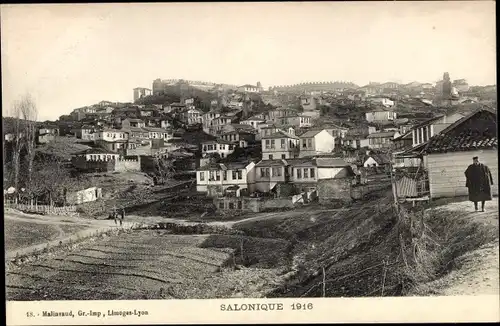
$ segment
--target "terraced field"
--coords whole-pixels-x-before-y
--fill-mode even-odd
[[[275,273],[271,270],[255,270],[255,273],[226,270],[222,267],[232,263],[232,249],[204,248],[199,247],[210,235],[174,235],[161,231],[142,230],[118,236],[104,238],[87,244],[71,252],[7,271],[7,300],[89,300],[185,298],[222,297],[231,297],[241,291],[238,287],[246,276],[245,285],[251,286],[248,290],[253,292],[269,283],[264,276],[267,275],[272,278]]]

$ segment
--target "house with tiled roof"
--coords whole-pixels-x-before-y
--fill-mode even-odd
[[[316,155],[320,153],[330,153],[334,151],[335,145],[335,137],[333,136],[327,131],[323,129],[318,129],[316,130],[311,130],[307,131],[299,136],[300,140],[300,152],[299,157],[304,157]]]
[[[237,144],[242,148],[247,147],[249,143],[251,143],[255,142],[255,138],[256,136],[255,132],[251,131],[241,130],[233,130],[235,131],[230,131],[222,133],[220,137],[221,139]]]
[[[225,158],[230,154],[234,152],[236,146],[233,142],[227,141],[219,138],[214,140],[208,140],[201,143],[201,152],[203,158],[210,156],[212,154],[218,154],[221,158]]]
[[[363,167],[367,168],[368,167],[384,167],[390,165],[392,158],[390,154],[386,153],[382,153],[372,152],[364,158]]]
[[[397,113],[390,109],[384,110],[377,108],[365,113],[365,120],[368,122],[373,123],[377,123],[382,122],[382,123],[396,120],[397,118]]]
[[[305,114],[296,114],[294,115],[289,115],[284,117],[280,117],[275,119],[275,122],[277,126],[293,126],[298,128],[302,128],[311,127],[312,125],[312,117],[304,115]]]
[[[245,124],[251,126],[256,130],[257,130],[259,124],[265,123],[266,121],[265,119],[253,116],[240,122],[241,124]]]
[[[299,153],[299,144],[300,140],[297,136],[289,134],[281,130],[278,130],[272,134],[264,136],[261,140],[262,148],[262,159],[265,160],[286,159],[298,157]]]
[[[378,132],[370,134],[367,136],[368,142],[368,147],[373,149],[388,148],[392,147],[393,145],[392,140],[400,136],[399,132],[397,131],[381,131],[383,132]]]
[[[145,127],[145,123],[144,121],[140,119],[127,118],[121,121],[122,129],[127,129],[131,127],[140,128]]]
[[[468,194],[464,172],[471,163],[474,156],[478,156],[480,161],[489,167],[493,176],[492,195],[498,195],[498,147],[497,124],[497,113],[493,109],[482,108],[453,123],[422,145],[421,152],[424,159],[424,165],[428,172],[430,194],[431,198],[463,196]]]
[[[311,191],[315,190],[320,180],[343,179],[355,176],[354,167],[350,164],[340,158],[326,157],[316,157],[314,158],[298,158],[270,160],[263,160],[256,164],[256,189],[263,192],[267,192],[271,191],[279,184],[293,184],[298,191]]]
[[[240,162],[218,163],[210,162],[197,169],[197,191],[206,193],[210,196],[222,196],[229,195],[228,192],[237,197],[245,194],[247,195],[255,191],[255,163],[251,162]]]
[[[430,138],[439,133],[453,123],[461,119],[466,115],[458,113],[448,114],[449,115],[442,114],[426,120],[412,127],[412,135],[413,147],[427,142]]]

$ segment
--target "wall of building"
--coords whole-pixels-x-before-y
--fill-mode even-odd
[[[73,157],[72,162],[73,166],[78,169],[87,172],[107,172],[115,170],[115,160],[105,161],[88,161],[83,157]]]
[[[140,158],[136,159],[121,159],[115,162],[115,171],[121,172],[140,171],[141,171],[141,165]]]
[[[456,152],[452,152],[440,154],[432,154],[426,156],[426,165],[428,169],[430,192],[431,198],[464,196],[468,195],[468,190],[465,186],[466,180],[464,172],[472,162],[472,157],[478,156],[481,163],[485,164],[489,167],[493,177],[492,194],[498,196],[498,152],[495,150],[477,150],[479,151]]]
[[[66,195],[66,199],[67,203],[71,205],[80,204],[87,202],[90,202],[98,200],[97,199],[102,197],[102,188],[93,187],[91,188],[85,189],[80,191],[69,193]]]
[[[332,167],[330,168],[322,167],[317,169],[318,171],[317,170],[318,179],[342,178],[346,178],[349,174],[349,170],[347,168],[343,167]]]

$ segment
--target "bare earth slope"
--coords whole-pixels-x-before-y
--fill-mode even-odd
[[[487,212],[473,212],[472,203],[468,201],[447,204],[439,207],[438,211],[442,214],[454,214],[457,218],[462,217],[487,228],[491,228],[492,232],[497,234],[496,239],[483,245],[477,249],[465,253],[454,260],[454,267],[451,272],[439,279],[416,288],[412,294],[417,295],[427,294],[442,295],[482,295],[489,294],[498,295],[500,286],[499,283],[499,277],[500,273],[499,268],[499,250],[498,229],[499,225],[498,198],[494,198],[492,202],[487,202]]]

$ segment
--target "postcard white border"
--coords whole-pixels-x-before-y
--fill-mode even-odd
[[[485,322],[500,321],[500,295],[485,295],[481,296],[419,297],[384,298],[297,298],[275,299],[216,299],[194,300],[151,300],[77,301],[7,301],[6,306],[6,325],[54,325],[63,324],[68,325],[141,324],[145,323],[152,324],[161,323],[165,324],[242,323],[316,323],[389,322]],[[281,304],[283,309],[271,311],[221,311],[221,305],[252,304]],[[107,310],[124,311],[147,311],[149,315],[107,316],[96,317],[86,316],[78,316],[78,311],[107,313]],[[71,311],[75,317],[42,317],[43,311]],[[295,303],[312,303],[313,308],[304,310],[292,310],[291,305]],[[28,312],[33,312],[33,317],[26,316]]]

